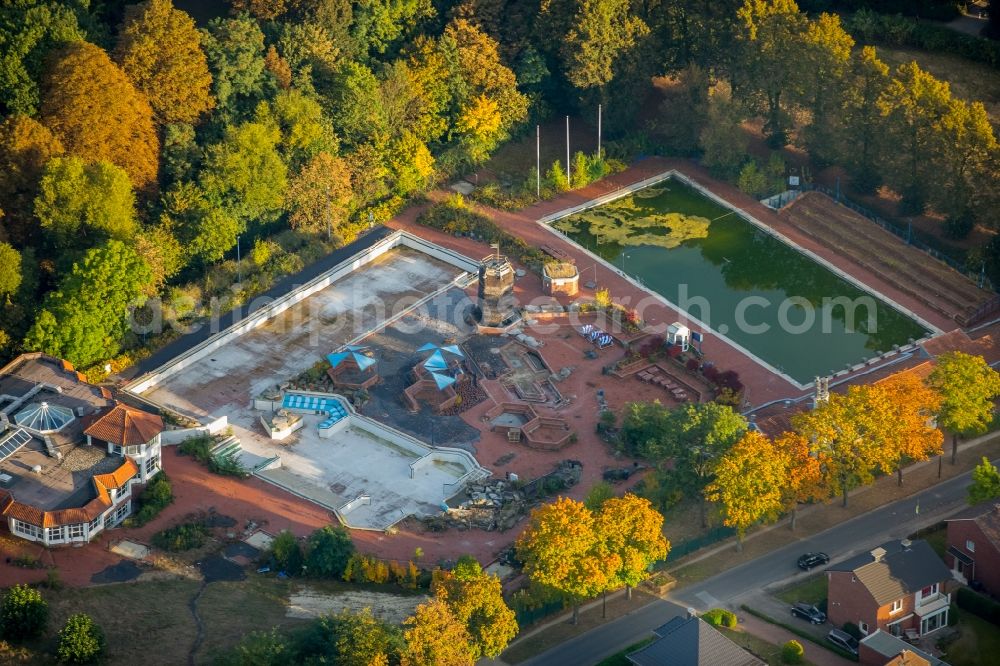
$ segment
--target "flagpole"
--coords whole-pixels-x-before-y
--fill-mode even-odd
[[[570,145],[569,122],[569,117],[567,114],[566,119],[566,170],[568,185],[571,189],[572,187],[570,160]]]
[[[540,125],[536,125],[536,195],[539,200],[540,198]]]

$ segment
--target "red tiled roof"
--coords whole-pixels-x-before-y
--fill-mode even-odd
[[[138,474],[139,468],[131,458],[126,457],[124,463],[112,473],[95,475],[92,479],[98,496],[82,507],[70,508],[52,511],[45,511],[31,505],[16,501],[9,491],[0,490],[0,514],[12,517],[26,523],[32,524],[43,528],[91,522],[113,505],[108,489],[122,487],[126,482]]]
[[[159,416],[129,406],[122,403],[117,403],[106,411],[96,416],[85,429],[85,434],[102,441],[122,446],[143,444],[152,440],[155,436],[163,431],[163,421]]]

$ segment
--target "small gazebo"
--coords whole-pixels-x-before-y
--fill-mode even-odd
[[[456,386],[467,379],[463,364],[464,354],[457,345],[448,345],[440,346],[429,343],[419,348],[417,352],[430,352],[426,359],[413,367],[412,376],[415,382],[404,390],[405,399],[412,411],[419,410],[419,401],[429,402],[437,412],[441,412],[459,403],[460,399]]]
[[[378,371],[377,362],[370,348],[366,346],[348,345],[341,351],[326,355],[331,367],[326,372],[336,387],[356,390],[367,389],[379,382],[380,378]]]

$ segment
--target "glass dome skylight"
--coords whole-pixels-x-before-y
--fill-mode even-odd
[[[75,418],[73,411],[68,408],[57,405],[51,405],[46,402],[29,404],[14,416],[14,421],[23,428],[40,433],[56,432],[64,427]]]

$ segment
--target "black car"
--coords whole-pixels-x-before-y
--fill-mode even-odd
[[[792,604],[791,611],[792,616],[799,617],[816,625],[823,624],[827,618],[826,614],[821,611],[813,605],[802,602]]]
[[[827,640],[838,647],[856,656],[858,655],[859,642],[854,637],[847,633],[837,629],[832,629],[827,636]]]
[[[799,557],[797,562],[798,567],[806,571],[810,570],[815,567],[829,563],[830,559],[828,555],[822,552],[816,552],[812,553],[806,553]]]

